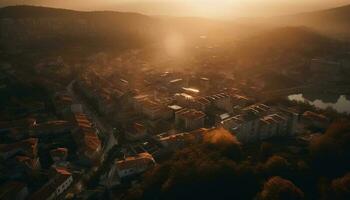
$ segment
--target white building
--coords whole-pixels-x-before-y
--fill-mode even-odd
[[[63,169],[56,169],[57,174],[47,183],[40,189],[32,195],[30,196],[29,200],[35,200],[39,199],[44,200],[50,200],[59,199],[60,196],[72,185],[73,181],[73,177],[71,173]]]
[[[115,169],[117,172],[120,178],[122,178],[142,173],[154,167],[155,165],[155,161],[152,155],[148,153],[141,153],[137,155],[136,156],[128,157],[123,160],[116,161],[115,165]]]
[[[234,133],[240,142],[245,143],[252,142],[278,136],[294,136],[296,132],[298,120],[298,116],[297,114],[286,109],[280,108],[276,110],[273,110],[267,106],[261,104],[257,105],[251,106],[245,109],[243,114],[231,117],[224,120],[219,123],[222,127]]]
[[[186,130],[191,130],[198,129],[204,127],[204,124],[206,115],[202,111],[198,111],[194,109],[183,109],[181,110],[176,112],[175,115],[175,123],[177,127],[178,128]]]

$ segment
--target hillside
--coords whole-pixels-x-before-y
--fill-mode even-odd
[[[330,56],[342,52],[344,45],[336,40],[330,38],[305,27],[283,27],[281,28],[276,28],[256,35],[245,40],[240,41],[235,49],[231,53],[233,57],[235,57],[238,63],[242,63],[246,66],[250,66],[257,68],[268,65],[273,65],[276,63],[289,65],[290,63],[297,62],[304,59],[309,59],[321,56]]]
[[[124,13],[107,11],[95,12],[84,12],[61,9],[29,6],[13,6],[0,9],[0,45],[8,49],[46,49],[74,47],[87,48],[129,48],[135,46],[139,46],[152,40],[159,29],[159,25],[157,21],[147,16],[133,13]]]
[[[348,36],[350,33],[350,5],[319,11],[304,13],[293,15],[288,16],[284,16],[273,19],[279,22],[278,23],[285,25],[291,25],[306,26],[329,34],[343,36]]]

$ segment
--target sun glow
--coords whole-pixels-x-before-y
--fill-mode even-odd
[[[222,17],[226,16],[231,15],[234,10],[235,6],[237,5],[237,1],[233,0],[188,0],[190,1],[186,1],[187,6],[194,16],[199,16],[218,17]]]
[[[165,38],[164,43],[165,50],[168,56],[176,57],[182,55],[184,50],[185,43],[184,39],[182,35],[177,33],[171,33]]]

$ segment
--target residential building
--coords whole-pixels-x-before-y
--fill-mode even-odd
[[[172,111],[166,106],[158,102],[154,101],[150,99],[146,96],[138,96],[134,98],[134,109],[143,115],[152,120],[159,119],[167,119],[171,118],[172,114]]]
[[[147,137],[147,130],[145,126],[143,124],[139,123],[133,123],[130,127],[129,126],[125,132],[125,135],[126,139],[130,141],[134,141],[143,139]]]
[[[225,93],[221,93],[213,95],[206,97],[206,98],[211,101],[214,106],[227,112],[233,112],[233,104],[232,106],[230,95],[229,95]]]
[[[40,170],[41,167],[39,158],[38,157],[34,158],[32,158],[25,156],[16,156],[16,161],[21,168],[28,174],[30,175],[39,170]]]
[[[198,129],[204,127],[204,125],[206,114],[201,111],[198,111],[194,109],[183,109],[181,110],[176,112],[175,115],[175,123],[177,128],[180,129],[187,130],[191,130]]]
[[[86,115],[82,114],[75,114],[74,116],[74,120],[73,120],[76,125],[76,127],[72,132],[72,134],[73,138],[78,146],[78,151],[79,155],[83,158],[88,158],[88,160],[93,160],[97,159],[100,154],[101,150],[101,142],[97,134],[96,129],[92,127],[92,123],[91,122],[87,117]]]
[[[65,191],[72,185],[73,181],[73,177],[71,173],[64,169],[57,169],[57,174],[52,178],[44,186],[29,197],[29,200],[39,200],[37,199],[44,200],[50,200],[59,199],[60,195],[61,197]]]
[[[203,140],[204,136],[209,130],[210,129],[201,128],[190,132],[176,133],[175,134],[163,133],[156,136],[156,140],[164,147],[166,151],[172,151],[183,148],[184,147],[190,142],[199,142]]]
[[[321,129],[325,129],[329,126],[330,122],[330,119],[325,116],[324,115],[309,111],[305,111],[307,112],[304,112],[301,118],[302,122],[303,123],[308,126],[315,127]]]
[[[50,151],[50,155],[52,159],[54,162],[58,162],[65,161],[67,159],[68,155],[68,149],[66,148],[55,148],[57,149],[53,149]]]
[[[6,131],[14,128],[23,129],[28,129],[34,127],[36,124],[36,119],[32,118],[27,118],[23,119],[8,121],[1,121],[0,124],[0,132]]]
[[[0,158],[4,159],[5,160],[13,156],[18,155],[18,154],[27,156],[31,158],[35,158],[37,156],[38,148],[38,139],[36,138],[28,138],[30,139],[23,140],[15,143],[9,144],[0,144]]]
[[[226,119],[220,122],[219,125],[235,134],[238,140],[243,143],[253,142],[255,141],[267,139],[271,137],[280,136],[295,136],[297,127],[298,118],[297,114],[287,109],[279,108],[274,110],[267,106],[262,104],[255,104],[257,105],[250,106],[244,109],[243,113]]]
[[[69,133],[73,128],[74,127],[72,123],[67,121],[59,120],[53,120],[55,121],[50,121],[43,123],[37,124],[32,128],[30,130],[30,136],[34,137],[38,137],[54,135],[58,134]]]
[[[135,156],[128,157],[123,160],[116,161],[115,165],[116,169],[117,172],[120,178],[122,178],[142,173],[154,167],[155,163],[154,159],[152,155],[148,153],[141,153]]]

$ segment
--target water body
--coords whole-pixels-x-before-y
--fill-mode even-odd
[[[317,107],[321,109],[325,109],[329,107],[330,107],[341,113],[350,113],[350,97],[345,95],[332,95],[312,94],[294,94],[294,95],[287,96],[289,100],[293,100],[301,102],[306,102]]]

